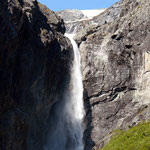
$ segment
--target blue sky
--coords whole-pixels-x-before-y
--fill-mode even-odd
[[[107,8],[116,2],[120,1],[118,0],[37,0],[40,2],[45,5],[50,9],[54,11],[62,10],[67,9],[78,9],[82,10],[87,9],[92,9]]]

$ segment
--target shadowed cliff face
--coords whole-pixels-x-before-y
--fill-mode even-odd
[[[72,58],[72,47],[69,40],[64,37],[63,34],[65,30],[64,24],[60,18],[53,12],[47,9],[44,5],[38,4],[36,0],[1,0],[0,9],[0,149],[2,150],[6,149],[17,150],[42,150],[49,129],[49,119],[52,114],[50,114],[50,110],[56,102],[61,100],[61,97],[65,89],[67,89],[70,81],[70,70]]]
[[[86,112],[86,128],[84,137],[85,141],[85,150],[97,149],[98,150],[108,142],[114,130],[121,128],[122,129],[127,129],[137,124],[143,120],[148,120],[150,117],[150,99],[149,95],[150,87],[150,75],[149,77],[150,65],[149,43],[150,35],[150,20],[149,16],[150,12],[150,0],[123,0],[107,9],[101,14],[89,20],[70,22],[71,23],[66,22],[67,31],[71,32],[75,31],[76,25],[78,28],[75,39],[79,45],[82,59],[82,66],[84,89],[84,96]],[[72,30],[69,30],[71,26]]]

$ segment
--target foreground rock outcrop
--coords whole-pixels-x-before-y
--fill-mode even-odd
[[[1,0],[0,9],[0,150],[43,150],[47,136],[48,127],[48,122],[51,115],[50,112],[52,105],[62,98],[64,89],[68,88],[70,77],[70,70],[72,58],[72,47],[68,39],[63,36],[65,29],[63,21],[53,12],[44,6],[40,4],[35,0]]]

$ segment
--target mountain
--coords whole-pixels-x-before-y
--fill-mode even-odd
[[[84,133],[84,150],[100,150],[109,142],[116,131],[121,130],[127,130],[131,131],[133,126],[137,126],[141,122],[150,120],[150,99],[149,95],[150,87],[150,41],[150,0],[123,0],[104,10],[93,10],[93,15],[88,17],[87,10],[65,10],[57,12],[53,12],[43,5],[34,0],[1,0],[0,11],[0,92],[0,149],[5,150],[50,150],[45,148],[46,143],[48,143],[48,137],[53,138],[49,132],[51,127],[50,120],[56,122],[62,112],[56,109],[63,101],[67,91],[69,95],[73,87],[71,83],[71,76],[74,56],[73,52],[73,48],[69,39],[64,36],[64,33],[75,34],[74,38],[79,47],[81,55],[82,76],[84,91],[84,97],[85,117],[83,121]],[[53,129],[58,130],[57,125],[53,124]],[[77,139],[76,135],[72,135],[74,139]],[[55,136],[61,139],[60,135]],[[69,128],[66,132],[71,132]],[[72,106],[69,110],[73,110]],[[70,144],[68,139],[68,145]]]
[[[85,28],[90,24],[95,25],[95,23],[91,20],[94,16],[99,14],[103,12],[105,9],[89,10],[74,10],[66,9],[68,10],[64,10],[56,12],[57,15],[61,17],[64,21],[65,22],[66,32],[69,33],[74,33],[79,32],[79,31],[84,29]]]

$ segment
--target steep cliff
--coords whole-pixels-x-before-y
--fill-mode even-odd
[[[66,90],[70,91],[73,87],[70,83],[73,54],[71,45],[68,39],[62,35],[66,32],[76,34],[75,39],[79,46],[82,59],[82,70],[84,89],[84,101],[86,113],[84,122],[85,130],[84,134],[85,150],[89,150],[94,149],[98,150],[104,146],[110,139],[114,130],[121,129],[128,129],[142,121],[150,119],[150,99],[149,95],[150,87],[150,26],[150,0],[123,0],[109,8],[99,15],[89,19],[83,15],[82,11],[72,10],[68,10],[55,13],[51,11],[45,6],[39,3],[35,0],[1,0],[0,11],[0,92],[0,149],[23,150],[45,150],[45,146],[49,138],[53,138],[49,132],[56,128],[59,129],[57,125],[52,127],[49,125],[53,124],[53,118],[57,123],[57,119],[61,120],[60,112],[55,108],[63,106],[58,102],[62,102]],[[65,24],[58,15],[65,18]],[[68,145],[72,146],[68,137]],[[72,134],[69,128],[70,135]],[[60,142],[62,137],[59,137]]]
[[[70,72],[71,62],[73,57],[72,52],[72,47],[68,39],[63,36],[65,29],[63,21],[53,12],[44,6],[40,4],[35,0],[1,0],[0,9],[0,150],[7,150],[43,150],[49,128],[49,120],[52,115],[50,112],[53,104],[62,99],[64,90],[68,88],[70,77]]]
[[[143,120],[148,120],[150,117],[150,99],[149,95],[150,89],[150,52],[149,48],[150,46],[149,42],[150,36],[150,20],[149,16],[150,10],[150,0],[122,0],[106,10],[102,13],[94,18],[82,21],[82,26],[80,20],[76,22],[78,30],[74,29],[68,30],[66,31],[76,33],[75,39],[79,46],[82,57],[82,67],[84,87],[84,97],[86,113],[85,150],[98,149],[102,148],[109,140],[114,130],[119,129],[127,129],[137,124]],[[70,25],[66,24],[66,27],[73,27],[74,23],[70,22]]]
[[[85,91],[85,105],[87,114],[86,117],[88,121],[87,124],[87,128],[85,132],[85,140],[86,150],[90,150],[95,144],[97,149],[98,149],[104,146],[110,138],[113,131],[117,129],[127,129],[137,124],[141,121],[150,119],[150,99],[149,95],[150,89],[150,74],[149,76],[150,66],[149,42],[150,36],[150,19],[148,14],[150,13],[150,0],[123,0],[121,6],[121,14],[111,22],[99,26],[95,29],[89,30],[84,38],[81,36],[85,41],[81,40],[80,49],[82,57],[82,63],[84,87]],[[96,18],[102,19],[101,14]],[[105,13],[107,13],[107,9]]]

